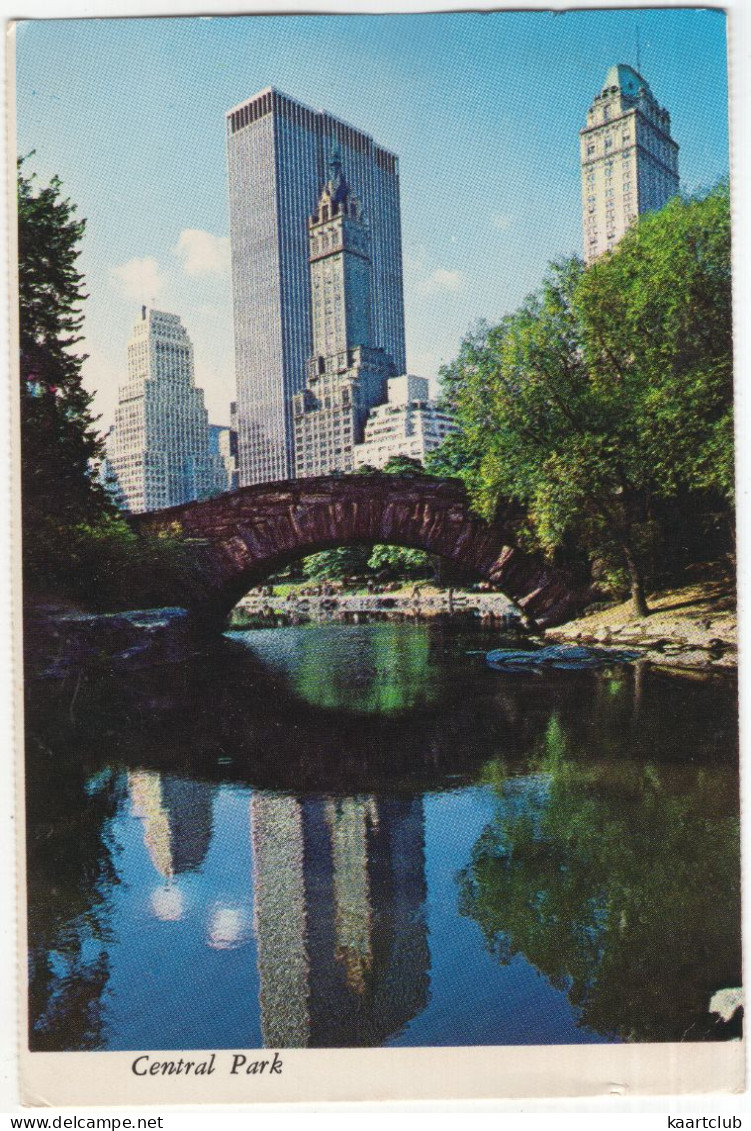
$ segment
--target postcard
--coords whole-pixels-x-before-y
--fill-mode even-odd
[[[22,1102],[30,1106],[496,1099],[742,1091],[744,1085],[734,488],[731,197],[728,125],[728,13],[718,8],[598,9],[21,19],[10,28],[17,183],[18,404],[14,403],[20,537],[18,775]]]

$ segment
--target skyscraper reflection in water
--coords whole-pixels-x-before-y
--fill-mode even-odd
[[[154,866],[167,883],[152,892],[151,901],[153,912],[159,919],[174,920],[182,918],[183,906],[181,892],[172,882],[178,874],[200,868],[210,845],[213,829],[213,806],[214,786],[180,777],[142,770],[128,773],[128,785],[133,815],[143,822],[144,842]]]
[[[423,799],[305,798],[265,795],[251,798],[255,909],[263,1039],[267,1047],[366,1047],[382,1045],[427,1006],[429,955],[424,907],[426,894]]]

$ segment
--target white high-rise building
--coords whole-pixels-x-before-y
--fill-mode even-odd
[[[116,479],[115,489],[127,509],[134,513],[155,510],[210,496],[229,489],[227,470],[220,455],[211,452],[208,420],[203,391],[195,386],[192,343],[178,316],[144,307],[128,342],[128,382],[120,388],[114,426],[107,439],[107,466]]]
[[[398,161],[396,156],[374,142],[373,138],[324,112],[313,110],[269,87],[229,111],[226,117],[238,418],[239,485],[292,478],[294,474],[293,396],[304,389],[307,359],[312,355],[311,296],[308,257],[308,216],[314,213],[332,149],[337,144],[347,176],[370,225],[370,346],[383,350],[393,361],[397,373],[406,368]]]
[[[423,463],[426,455],[440,446],[448,434],[459,429],[454,419],[429,397],[429,385],[427,379],[411,375],[404,375],[387,380],[387,402],[371,409],[365,425],[363,442],[354,447],[354,467],[383,468],[393,456],[407,456]]]
[[[670,116],[667,110],[659,106],[645,79],[627,64],[616,64],[608,71],[602,91],[595,98],[588,112],[586,127],[580,131],[584,257],[588,264],[605,252],[611,250],[641,213],[659,209],[679,191],[678,146],[670,134]]]

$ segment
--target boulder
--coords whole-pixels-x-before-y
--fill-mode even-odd
[[[549,668],[563,670],[580,670],[594,668],[616,663],[625,663],[640,659],[641,653],[619,649],[602,648],[560,644],[532,650],[494,650],[486,654],[486,661],[491,668],[502,671],[523,672]]]

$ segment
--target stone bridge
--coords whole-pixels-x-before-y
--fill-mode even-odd
[[[175,602],[187,606],[206,626],[218,627],[248,589],[297,558],[329,548],[357,544],[392,544],[421,549],[448,559],[481,578],[485,578],[517,604],[528,618],[540,627],[557,624],[573,616],[591,596],[587,580],[551,565],[538,556],[523,552],[514,545],[514,522],[520,515],[510,504],[495,523],[487,523],[472,513],[463,483],[457,480],[381,474],[377,475],[320,477],[249,486],[203,502],[194,502],[135,517],[137,529],[155,532],[171,529],[190,541],[195,555],[195,575],[188,594],[175,594]]]

